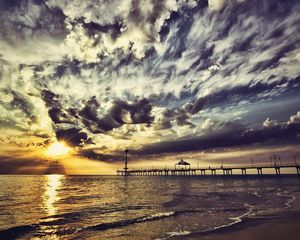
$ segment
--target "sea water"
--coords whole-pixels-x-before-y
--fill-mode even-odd
[[[293,199],[293,192],[299,191],[300,181],[299,177],[207,177],[149,177],[85,176],[72,176],[56,175],[34,176],[21,176],[1,175],[0,180],[0,239],[116,239],[120,240],[149,239],[171,239],[175,236],[183,236],[229,226],[243,220],[245,216],[260,214],[266,211],[289,207]]]

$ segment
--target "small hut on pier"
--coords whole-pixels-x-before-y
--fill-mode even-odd
[[[181,167],[182,171],[184,168],[185,170],[190,169],[190,163],[187,162],[182,159],[177,163],[175,165],[175,170],[176,170],[178,166],[179,170]]]

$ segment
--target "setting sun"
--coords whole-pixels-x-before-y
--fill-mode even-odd
[[[65,144],[66,143],[61,142],[57,142],[52,144],[48,147],[46,154],[47,152],[47,155],[52,156],[58,156],[65,155],[72,149]]]

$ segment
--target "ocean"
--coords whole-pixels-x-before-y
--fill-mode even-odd
[[[42,176],[32,176],[2,175],[0,179],[0,239],[115,239],[119,240],[152,239],[171,239],[180,236],[184,237],[195,233],[201,233],[231,226],[241,221],[248,216],[258,215],[268,211],[290,207],[294,199],[293,192],[299,191],[300,178],[296,176],[281,177],[269,176],[264,177],[256,176],[240,177],[242,176],[220,177],[167,177],[159,176],[151,177],[83,176],[46,175]]]

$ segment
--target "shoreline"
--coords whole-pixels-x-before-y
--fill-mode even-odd
[[[227,226],[217,228],[200,233],[192,233],[188,235],[182,236],[177,236],[170,239],[199,240],[230,240],[234,239],[245,240],[266,240],[264,239],[280,240],[284,239],[289,240],[298,240],[300,233],[300,192],[294,192],[290,195],[294,196],[293,201],[286,203],[292,207],[290,207],[279,210],[269,211],[257,216],[249,216],[242,218],[240,222]]]

